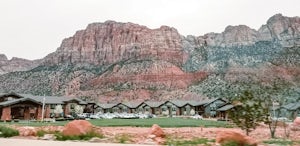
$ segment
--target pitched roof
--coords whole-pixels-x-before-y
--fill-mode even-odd
[[[188,101],[180,100],[172,100],[168,101],[170,102],[177,106],[178,107],[182,107],[186,105],[187,104],[189,104]]]
[[[19,98],[21,99],[10,100],[2,102],[0,102],[0,106],[6,106],[14,104],[20,102],[27,101],[31,101],[38,104],[42,104],[42,103],[30,98]]]
[[[98,106],[104,109],[108,109],[113,107],[117,105],[119,103],[101,103],[97,104]]]
[[[13,96],[22,97],[20,95],[13,92],[9,93],[0,93],[0,99],[2,97],[9,96]]]
[[[291,108],[294,104],[295,103],[291,103],[287,104],[280,107],[290,110],[288,109],[292,109]]]
[[[204,106],[206,106],[212,103],[217,100],[223,100],[225,103],[226,101],[221,98],[214,98],[212,99],[206,100],[206,102]]]
[[[37,96],[29,94],[23,94],[9,93],[5,93],[7,94],[3,94],[1,95],[0,93],[0,97],[3,96],[7,96],[12,95],[16,96],[21,97],[20,99],[24,98],[29,99],[31,99],[37,102],[43,103],[43,99],[45,98],[45,103],[48,104],[65,104],[65,102],[68,102],[74,100],[78,101],[79,104],[88,104],[82,100],[78,98],[72,97],[67,97],[61,96],[63,97],[55,96]],[[23,101],[21,100],[15,100],[18,101]]]
[[[158,101],[160,102],[154,101],[145,101],[144,103],[153,108],[156,108],[160,106],[166,102]]]
[[[216,110],[219,111],[226,111],[233,108],[234,106],[232,104],[228,104]]]
[[[130,101],[132,102],[125,102],[121,104],[123,104],[130,108],[135,108],[144,103],[145,102],[134,101]]]
[[[297,103],[291,103],[281,106],[283,108],[290,110],[295,110],[299,108],[300,108],[300,102],[295,102]]]
[[[193,106],[199,106],[203,105],[206,106],[215,101],[219,99],[224,100],[220,98],[214,98],[212,99],[208,99],[200,101],[189,101],[189,103]]]

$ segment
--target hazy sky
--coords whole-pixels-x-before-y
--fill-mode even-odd
[[[112,0],[0,0],[0,53],[6,54],[8,58],[15,57],[19,57],[29,59],[36,59],[41,58],[54,51],[60,46],[62,39],[73,35],[77,30],[84,29],[89,23],[96,22],[103,22],[107,20],[113,20],[121,22],[131,22],[144,25],[150,28],[157,28],[162,25],[166,25],[174,27],[183,35],[194,35],[198,36],[210,32],[222,32],[226,26],[244,24],[252,28],[257,29],[263,24],[265,24],[268,18],[277,13],[281,13],[286,16],[300,16],[300,0]]]

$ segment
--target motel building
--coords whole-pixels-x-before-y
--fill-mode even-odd
[[[70,97],[45,96],[36,96],[28,94],[5,93],[0,93],[0,113],[1,121],[22,120],[41,120],[42,118],[42,114],[43,110],[42,109],[44,103],[44,118],[52,118],[56,116],[55,112],[55,108],[59,105],[61,106],[62,113],[63,114],[58,116],[71,115],[73,111],[74,113],[74,109],[76,105],[86,106],[88,103],[85,102],[78,98]]]

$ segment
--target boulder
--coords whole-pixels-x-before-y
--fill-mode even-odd
[[[296,126],[300,126],[300,117],[298,117],[293,121],[293,125]]]
[[[156,124],[155,124],[151,127],[150,134],[151,135],[155,135],[155,137],[159,137],[164,138],[165,137],[165,133],[164,132],[160,126]]]
[[[75,120],[73,121],[72,121],[66,124],[64,128],[63,129],[62,134],[66,136],[70,136],[83,135],[93,131],[93,126],[90,122],[83,120]]]
[[[300,131],[300,117],[297,117],[293,122],[293,124],[291,126],[291,130],[294,131]]]
[[[24,127],[18,127],[17,130],[19,131],[19,135],[22,136],[36,136],[37,134],[37,129],[34,127],[30,127],[26,126]]]
[[[250,137],[245,135],[238,132],[232,131],[221,131],[217,133],[216,140],[216,144],[219,145],[225,144],[225,143],[233,141],[237,143],[239,144],[237,145],[242,145],[257,146],[257,141]]]

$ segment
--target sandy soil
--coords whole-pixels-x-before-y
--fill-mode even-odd
[[[101,127],[101,130],[105,137],[104,139],[99,139],[91,142],[97,142],[98,144],[105,143],[118,143],[115,138],[119,135],[125,135],[129,137],[130,141],[127,143],[138,144],[154,144],[156,143],[146,142],[149,141],[149,136],[150,128],[144,127]],[[163,128],[163,130],[167,136],[174,139],[187,140],[195,138],[202,138],[215,139],[218,132],[221,131],[226,131],[230,130],[239,132],[243,133],[245,132],[238,128],[214,128],[192,127],[185,127],[183,128]],[[250,135],[252,137],[256,140],[262,145],[262,141],[270,139],[270,132],[268,127],[264,125],[264,126],[257,127],[257,129],[251,132]],[[289,139],[293,140],[298,141],[300,140],[300,131],[293,131],[289,130],[290,134]],[[283,127],[277,127],[276,136],[278,138],[286,138],[285,131]],[[17,137],[13,137],[13,139],[39,139],[36,137],[23,137],[19,136]],[[0,140],[0,145],[2,143]],[[10,146],[15,146],[14,144]],[[46,144],[42,146],[47,146]],[[59,144],[55,146],[60,146]],[[5,145],[8,146],[10,145]]]
[[[226,130],[230,130],[237,131],[243,133],[244,133],[241,129],[237,128],[213,128],[193,127],[186,127],[182,128],[163,128],[167,135],[172,137],[174,138],[183,139],[202,138],[215,139],[217,132]],[[119,134],[127,134],[131,136],[132,140],[136,143],[143,143],[147,138],[149,131],[150,128],[132,127],[103,127],[101,128],[106,136],[113,136]],[[256,139],[260,143],[265,140],[270,139],[270,132],[268,128],[269,127],[261,127],[263,126],[259,127],[255,130],[250,133],[250,136]],[[300,140],[300,131],[290,131],[290,134],[289,139],[294,140]],[[278,127],[276,131],[276,137],[279,138],[286,138],[286,135],[284,131],[284,128],[280,127]]]

